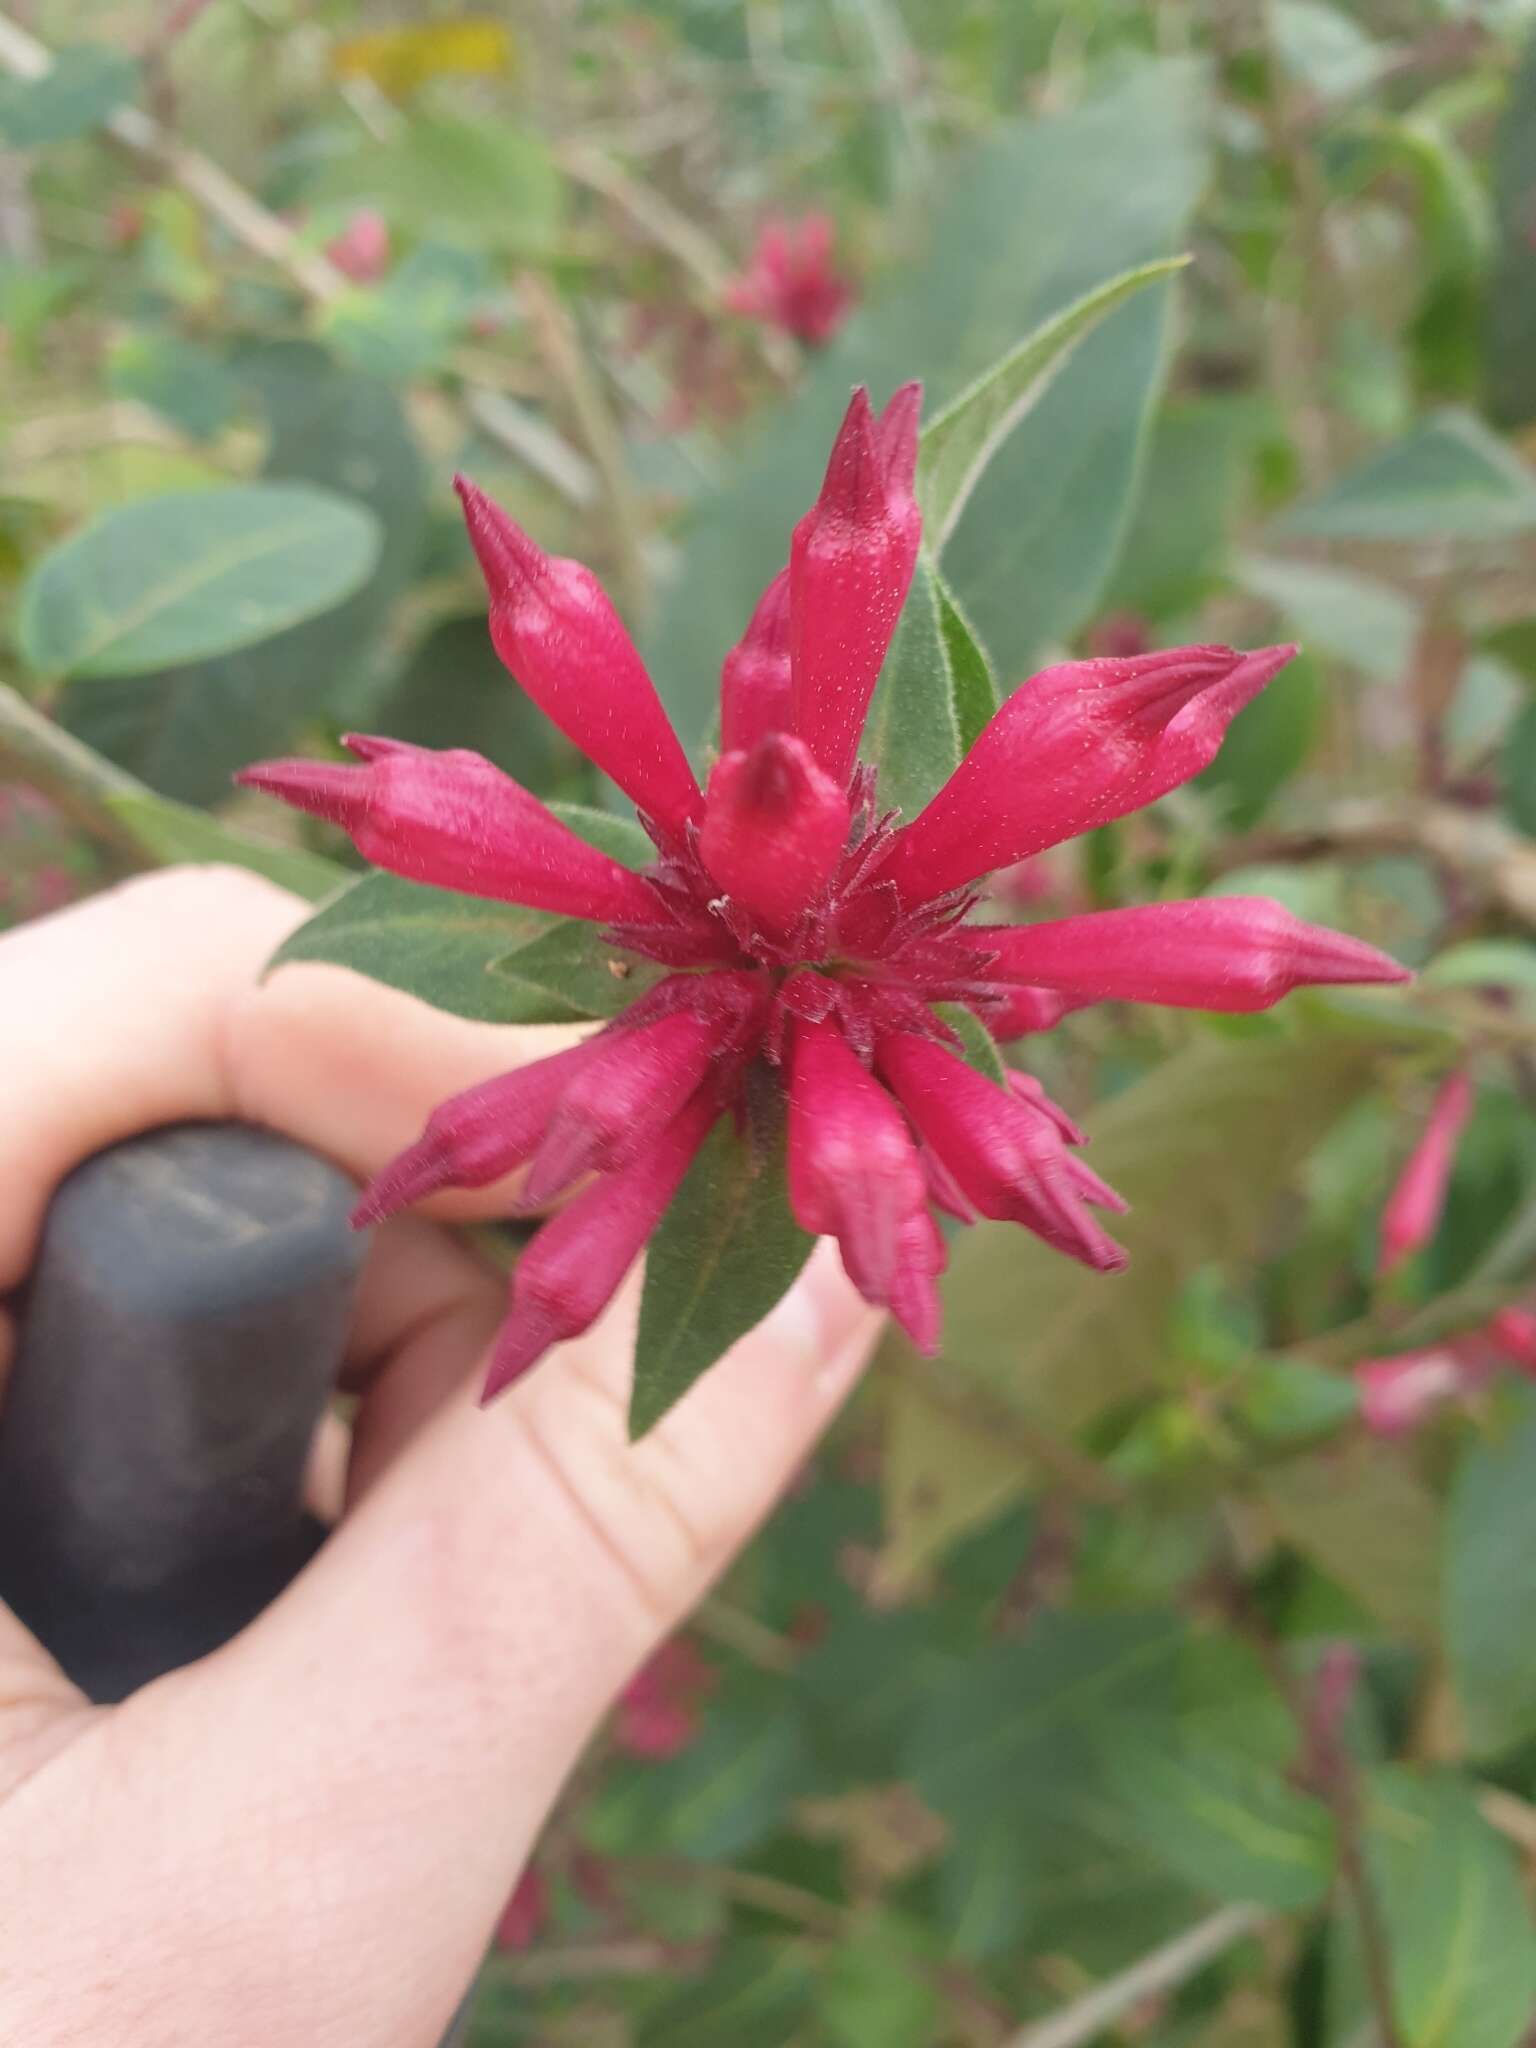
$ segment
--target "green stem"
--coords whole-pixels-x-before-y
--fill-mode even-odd
[[[101,851],[116,873],[126,874],[140,871],[155,864],[112,808],[112,798],[149,795],[144,785],[55,724],[11,686],[0,681],[0,779],[22,782],[42,794]]]

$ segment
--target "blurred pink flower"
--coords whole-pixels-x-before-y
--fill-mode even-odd
[[[827,344],[846,321],[855,300],[852,285],[836,268],[833,259],[835,228],[831,217],[818,210],[792,222],[776,216],[762,226],[748,267],[726,285],[725,300],[730,310],[778,328],[814,348]]]
[[[376,209],[360,208],[352,214],[341,232],[326,245],[325,254],[334,267],[356,283],[375,283],[384,275],[389,265],[391,244],[388,223]]]
[[[1455,1071],[1441,1084],[1422,1134],[1409,1157],[1383,1211],[1378,1272],[1385,1275],[1428,1244],[1434,1236],[1442,1216],[1458,1141],[1471,1114],[1474,1099],[1471,1080],[1464,1070]]]
[[[548,1904],[547,1888],[537,1869],[530,1867],[522,1875],[512,1893],[497,1925],[493,1939],[497,1950],[520,1953],[532,1945],[547,1918]]]
[[[679,1754],[694,1742],[702,1724],[701,1706],[715,1686],[717,1675],[686,1637],[678,1636],[665,1643],[626,1685],[617,1704],[614,1734],[615,1746],[623,1753],[638,1760],[661,1761]]]

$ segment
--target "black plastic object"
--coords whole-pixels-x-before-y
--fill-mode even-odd
[[[19,1346],[0,1415],[0,1592],[94,1700],[111,1701],[226,1642],[264,1608],[312,1555],[325,1532],[302,1506],[303,1474],[317,1423],[336,1376],[365,1243],[346,1223],[355,1190],[338,1170],[287,1139],[246,1125],[184,1125],[153,1132],[99,1154],[71,1174],[54,1197],[21,1313]]]

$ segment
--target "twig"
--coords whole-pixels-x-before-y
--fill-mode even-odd
[[[1418,853],[1441,864],[1476,895],[1522,923],[1536,928],[1536,844],[1492,816],[1445,803],[1365,799],[1341,804],[1312,828],[1254,835],[1223,850],[1222,869],[1238,868],[1257,862],[1329,858],[1370,859],[1383,854]]]
[[[1258,1906],[1242,1904],[1221,1909],[1046,2020],[1028,2026],[1011,2037],[1004,2048],[1081,2048],[1142,2002],[1180,1987],[1239,1941],[1263,1927],[1273,1916]]]
[[[801,1656],[797,1646],[752,1615],[717,1596],[710,1596],[695,1613],[693,1625],[697,1631],[740,1655],[758,1668],[781,1675],[795,1668]]]
[[[562,1948],[541,1949],[523,1957],[501,1957],[496,1963],[497,1974],[515,1983],[529,1987],[551,1985],[618,1976],[651,1976],[662,1974],[679,1961],[679,1950],[656,1940],[636,1939],[575,1944]]]
[[[321,251],[308,247],[300,236],[206,156],[176,140],[151,116],[136,108],[123,108],[107,119],[106,130],[122,145],[167,176],[235,239],[277,269],[308,299],[323,307],[350,287]],[[501,395],[467,387],[463,396],[471,417],[484,433],[580,507],[590,503],[595,492],[590,467],[552,429]],[[52,55],[45,45],[0,12],[0,67],[21,78],[38,79],[52,68]]]
[[[111,808],[110,798],[149,795],[144,785],[97,754],[39,712],[12,687],[0,681],[0,778],[23,782],[43,795],[99,848],[119,875],[140,871],[155,864]]]

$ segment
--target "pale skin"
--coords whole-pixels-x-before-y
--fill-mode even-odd
[[[110,2041],[114,2048],[434,2048],[562,1783],[626,1677],[683,1619],[767,1512],[856,1381],[879,1328],[824,1244],[791,1295],[635,1449],[623,1427],[637,1291],[633,1279],[600,1323],[486,1412],[474,1400],[504,1287],[442,1227],[413,1215],[376,1233],[349,1347],[344,1383],[362,1396],[351,1439],[323,1445],[314,1481],[340,1508],[338,1532],[283,1597],[227,1648],[108,1709],[90,1706],[7,1610],[0,1606],[0,2039],[42,2048]],[[288,967],[261,984],[260,967],[305,907],[255,877],[195,868],[134,882],[0,942],[0,1375],[15,1344],[4,1301],[25,1277],[50,1193],[75,1163],[128,1134],[187,1118],[243,1118],[292,1134],[363,1179],[414,1136],[437,1099],[559,1046],[558,1035],[471,1025],[330,967]],[[440,1201],[442,1221],[497,1213],[505,1189]]]

